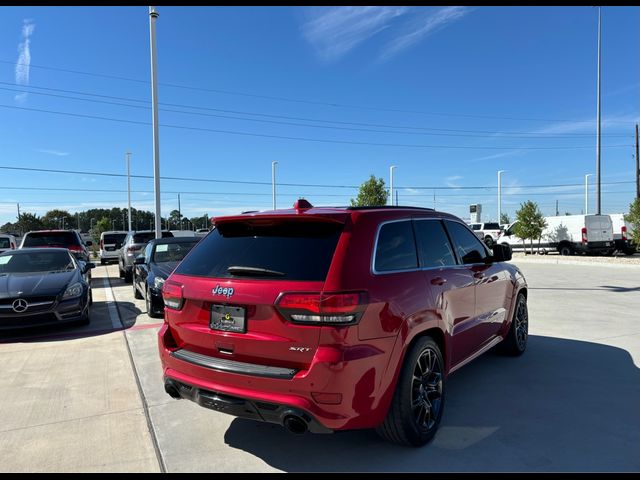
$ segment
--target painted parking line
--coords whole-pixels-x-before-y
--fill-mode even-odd
[[[102,279],[104,288],[107,306],[112,325],[114,329],[120,329],[124,328],[119,315],[115,302],[115,300],[108,277]]]
[[[141,330],[161,327],[163,324],[163,322],[159,322],[161,323],[147,324],[139,325],[135,325],[127,329],[129,331],[137,330]]]

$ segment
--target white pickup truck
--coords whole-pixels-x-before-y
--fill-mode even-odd
[[[502,231],[501,226],[497,223],[470,223],[469,225],[477,236],[481,240],[490,248],[498,239]]]

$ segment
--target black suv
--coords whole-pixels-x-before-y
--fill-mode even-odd
[[[91,241],[84,242],[76,230],[42,230],[40,231],[31,231],[25,234],[21,243],[20,248],[34,248],[32,247],[45,248],[49,247],[58,248],[67,248],[73,254],[76,259],[86,262],[90,262],[90,254],[87,248],[92,245]]]

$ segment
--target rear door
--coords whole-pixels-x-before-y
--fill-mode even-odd
[[[429,299],[428,304],[437,316],[441,318],[454,341],[450,360],[454,366],[465,356],[469,349],[463,345],[469,335],[464,333],[465,327],[469,325],[475,314],[475,279],[472,271],[469,267],[457,264],[456,257],[452,245],[440,219],[415,219],[414,223],[421,268],[425,281]]]
[[[180,264],[167,282],[177,282],[183,285],[184,306],[181,311],[170,314],[170,326],[181,347],[201,354],[256,364],[302,369],[308,368],[319,344],[320,326],[296,323],[275,304],[283,293],[321,293],[343,227],[343,223],[275,218],[230,222],[217,225],[213,231],[196,245]]]
[[[587,238],[588,242],[613,242],[613,229],[611,219],[608,215],[587,215],[585,218],[585,223],[587,231]]]
[[[463,224],[455,221],[445,220],[445,224],[460,266],[457,268],[462,276],[468,277],[474,288],[466,288],[465,293],[458,301],[470,301],[472,290],[474,301],[474,313],[468,317],[457,318],[454,324],[452,335],[453,340],[452,355],[455,364],[463,361],[484,346],[494,337],[502,322],[505,314],[504,279],[500,273],[501,267],[486,263],[485,260],[490,254],[482,242]]]

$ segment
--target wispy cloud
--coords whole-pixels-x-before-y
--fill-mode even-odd
[[[313,46],[321,58],[326,61],[336,60],[360,44],[388,27],[395,18],[404,14],[409,9],[405,7],[383,7],[316,7],[309,10],[311,19],[302,25],[302,34]]]
[[[594,117],[581,120],[556,122],[551,123],[546,126],[533,131],[535,134],[553,134],[576,133],[595,133],[596,123],[595,114]],[[624,128],[624,124],[632,125],[640,120],[640,115],[636,114],[619,114],[606,116],[602,117],[601,125],[602,129],[610,127]]]
[[[18,59],[15,68],[15,82],[19,85],[29,85],[29,81],[31,57],[30,47],[31,37],[35,28],[35,24],[33,24],[31,19],[23,19],[22,36],[22,40],[18,46]],[[16,101],[21,102],[27,99],[27,92],[23,92],[18,94],[14,97]]]
[[[525,153],[525,151],[521,150],[514,149],[509,151],[476,158],[470,159],[469,162],[478,162],[490,160],[507,157],[512,156],[521,155]]]
[[[449,24],[461,18],[471,11],[469,7],[455,6],[449,6],[429,11],[419,17],[406,28],[404,32],[393,39],[384,47],[380,55],[380,60],[386,60],[415,44],[427,36],[443,28]]]
[[[68,152],[56,150],[46,149],[35,149],[35,151],[42,153],[48,154],[61,157],[70,155],[70,153]]]
[[[449,176],[445,178],[445,182],[448,187],[456,188],[460,187],[458,181],[463,179],[463,177],[459,175],[452,175],[454,176]]]

